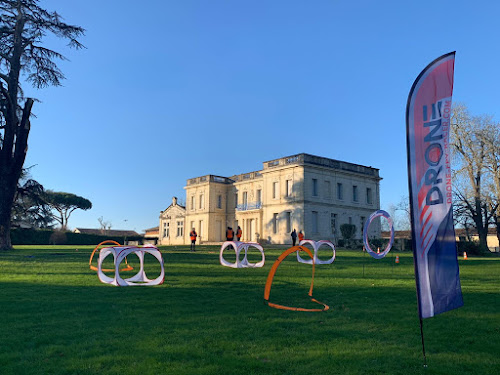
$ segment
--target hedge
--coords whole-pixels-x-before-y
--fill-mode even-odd
[[[19,229],[11,229],[11,240],[13,245],[53,245],[57,244],[78,245],[96,245],[101,242],[107,240],[113,240],[119,243],[123,243],[124,237],[111,236],[87,234],[49,230]],[[139,236],[140,237],[127,237],[127,241],[138,241],[142,244],[143,237]]]

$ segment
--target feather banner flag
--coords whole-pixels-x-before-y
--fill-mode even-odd
[[[454,69],[455,51],[439,57],[427,66],[419,75],[413,84],[408,97],[406,113],[407,137],[408,169],[412,235],[412,240],[419,311],[420,318],[427,318],[463,306],[463,301],[460,282],[452,208],[451,157],[449,138]]]

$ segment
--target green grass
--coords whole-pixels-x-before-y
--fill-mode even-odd
[[[357,251],[337,251],[337,260],[331,265],[317,265],[313,296],[331,306],[327,313],[310,313],[275,310],[263,304],[264,285],[270,268],[283,249],[266,249],[266,266],[260,269],[232,269],[220,266],[217,247],[199,247],[196,253],[189,252],[187,247],[163,248],[166,270],[165,284],[153,287],[115,287],[100,283],[95,272],[87,267],[92,247],[62,246],[26,247],[0,254],[0,310],[3,321],[0,332],[0,374],[176,374],[316,374],[494,374],[500,371],[500,258],[471,258],[467,261],[459,260],[465,306],[424,321],[428,368],[423,368],[412,259],[410,253],[400,253],[400,264],[394,264],[393,253],[378,261]],[[295,254],[285,260],[277,271],[271,294],[271,301],[294,306],[317,307],[307,298],[312,266],[297,263]],[[148,262],[148,271],[157,275],[160,268],[153,262]],[[136,264],[132,256],[129,263]]]

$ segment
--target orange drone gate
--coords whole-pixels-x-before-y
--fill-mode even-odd
[[[89,264],[90,269],[98,272],[98,268],[92,265],[92,260],[95,253],[99,248],[100,251],[99,247],[105,244],[111,244],[119,246],[121,246],[122,245],[113,240],[107,240],[98,244],[94,249],[90,257]],[[121,271],[129,271],[133,270],[133,267],[129,265],[126,258],[125,257],[125,261],[126,267],[120,270]],[[112,269],[104,269],[103,267],[102,271],[105,272],[112,272],[116,270]]]
[[[312,296],[314,281],[315,266],[314,257],[311,251],[307,248],[303,246],[293,246],[281,254],[272,266],[267,279],[265,287],[264,296],[264,302],[269,306],[278,309],[289,310],[294,311],[317,312],[321,312],[329,310],[329,306],[313,298]],[[278,267],[283,260],[289,255],[293,253],[299,251],[303,251],[307,253],[313,260],[312,267],[312,278],[310,288],[308,294],[311,298],[311,301],[324,306],[322,309],[315,309],[296,307],[291,307],[273,303],[269,302],[269,298],[272,284],[274,276]]]

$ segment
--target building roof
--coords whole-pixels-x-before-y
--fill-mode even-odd
[[[97,235],[105,235],[119,237],[141,237],[141,235],[135,231],[131,230],[115,230],[111,229],[107,230],[103,229],[81,228],[76,228],[72,231],[76,233],[77,233]]]
[[[159,226],[156,227],[147,229],[145,231],[144,237],[147,238],[158,238],[159,236]]]
[[[455,232],[456,236],[466,236],[467,234],[467,230],[466,232],[465,228],[455,228]],[[477,236],[478,234],[476,228],[470,227],[472,228],[468,228],[468,234],[472,236]],[[488,230],[488,235],[496,235],[496,228],[494,227],[489,227]]]
[[[378,176],[379,169],[371,167],[339,160],[329,158],[305,153],[301,153],[295,155],[287,156],[264,162],[264,168],[272,167],[280,164],[284,161],[285,164],[310,164],[323,166],[337,169],[341,169],[359,173],[370,174],[374,174]]]
[[[335,169],[348,172],[351,172],[373,177],[379,180],[383,179],[379,175],[379,169],[370,166],[366,166],[309,154],[304,153],[294,154],[296,155],[287,156],[272,160],[263,162],[263,169],[258,171],[249,172],[229,177],[225,177],[213,175],[206,175],[188,179],[187,181],[187,185],[201,184],[203,183],[214,182],[226,184],[231,184],[240,181],[262,177],[262,173],[263,173],[272,168],[296,164],[301,165],[309,165]]]
[[[164,210],[160,212],[162,213],[166,211],[171,207],[177,207],[181,209],[181,210],[185,210],[187,208],[184,206],[179,204],[178,202],[178,198],[174,196],[173,198],[172,196],[172,203]]]

